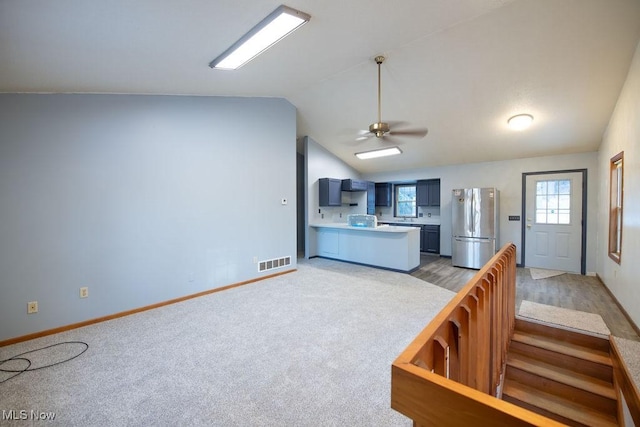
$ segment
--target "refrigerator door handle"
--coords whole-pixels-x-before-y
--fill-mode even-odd
[[[475,193],[472,189],[471,196],[471,204],[469,212],[470,228],[472,236],[475,236],[475,228],[474,217],[475,211],[474,213],[475,207]]]
[[[462,242],[486,243],[491,243],[495,239],[489,238],[478,238],[470,237],[472,238],[459,237],[455,237],[455,241]]]

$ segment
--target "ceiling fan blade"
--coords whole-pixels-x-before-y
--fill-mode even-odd
[[[397,138],[395,138],[388,133],[381,138],[380,138],[385,144],[389,144],[402,145],[403,143],[403,141]]]
[[[366,130],[359,130],[356,132],[351,131],[351,136],[342,138],[344,140],[343,144],[350,146],[357,146],[363,143],[376,135]],[[355,132],[355,137],[354,135]]]
[[[428,131],[429,130],[425,128],[423,129],[401,130],[397,131],[393,130],[388,133],[395,136],[399,136],[416,137],[421,138],[427,135]]]
[[[375,136],[373,133],[367,130],[359,130],[357,133],[357,138],[356,136],[355,141],[363,141]]]
[[[390,128],[402,127],[408,124],[406,121],[386,121]]]

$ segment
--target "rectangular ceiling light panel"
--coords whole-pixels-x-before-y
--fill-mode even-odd
[[[395,155],[403,153],[398,147],[392,147],[390,148],[381,149],[370,151],[357,153],[354,155],[360,159],[369,159],[381,157]]]
[[[232,70],[238,68],[246,63],[310,20],[310,15],[283,5],[281,5],[229,48],[209,64],[211,68]]]

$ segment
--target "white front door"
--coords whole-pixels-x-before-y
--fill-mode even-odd
[[[526,176],[525,257],[524,263],[526,267],[530,267],[564,271],[577,273],[581,273],[582,239],[582,198],[583,176],[581,172],[569,172],[553,174],[532,174]]]

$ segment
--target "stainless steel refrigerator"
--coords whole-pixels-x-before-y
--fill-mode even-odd
[[[470,188],[466,189],[452,189],[452,265],[456,266],[479,269],[497,252],[498,234],[499,191],[494,188]]]

